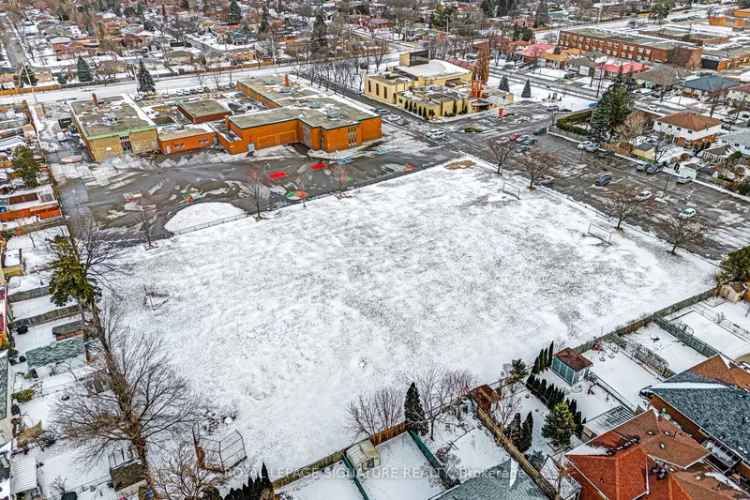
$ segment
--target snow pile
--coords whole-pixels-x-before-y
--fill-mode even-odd
[[[193,227],[239,216],[246,214],[243,210],[228,203],[214,202],[208,202],[204,203],[197,203],[182,209],[167,222],[164,227],[172,233],[186,230]]]
[[[712,266],[692,255],[671,256],[662,241],[630,231],[613,235],[613,246],[603,246],[585,233],[594,216],[590,210],[544,192],[522,191],[521,202],[498,198],[504,181],[485,169],[450,170],[438,167],[357,190],[349,198],[328,197],[283,209],[271,220],[244,219],[171,238],[150,251],[133,247],[124,258],[127,272],[112,283],[125,310],[123,321],[144,335],[157,334],[169,349],[172,362],[213,404],[237,408],[237,425],[247,444],[250,462],[264,460],[269,467],[300,467],[347,445],[355,438],[345,431],[346,403],[358,393],[401,382],[403,371],[422,370],[433,365],[471,370],[480,381],[496,380],[503,363],[519,356],[531,360],[542,346],[578,344],[627,321],[707,289],[711,284]],[[144,306],[143,288],[156,285],[169,290],[170,300],[156,310]],[[267,422],[273,422],[274,433],[267,433]],[[205,203],[189,209],[203,212]]]

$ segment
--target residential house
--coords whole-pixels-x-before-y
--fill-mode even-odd
[[[727,92],[727,98],[731,101],[734,106],[740,107],[746,109],[750,108],[750,83],[746,83],[732,88]]]
[[[723,144],[717,144],[700,152],[700,156],[703,161],[710,164],[720,164],[724,162],[738,150],[732,144],[725,143],[727,135],[721,138]]]
[[[680,112],[658,118],[654,122],[654,131],[671,137],[673,141],[682,146],[689,147],[715,142],[717,136],[721,131],[721,121],[715,118],[691,112]]]
[[[716,75],[708,75],[702,77],[686,80],[679,85],[684,94],[701,98],[712,97],[727,94],[729,90],[741,85],[740,81]]]
[[[465,480],[461,484],[431,498],[431,500],[542,500],[548,498],[526,472],[514,460],[510,459],[503,463],[491,468],[476,476]]]
[[[663,90],[670,90],[681,81],[689,73],[688,70],[668,65],[659,64],[645,71],[639,73],[634,76],[635,82],[648,88],[657,88]]]
[[[732,133],[721,136],[721,141],[723,144],[730,145],[742,153],[743,156],[750,156],[750,131],[742,131],[740,132]]]
[[[629,500],[637,498],[651,500],[696,500],[747,499],[748,495],[725,476],[705,461],[711,453],[676,425],[654,410],[648,410],[605,433],[568,452],[565,457],[570,467],[568,473],[581,484],[580,500]]]
[[[524,63],[532,63],[542,59],[544,53],[555,48],[555,45],[548,43],[534,43],[523,48],[520,52]]]
[[[711,452],[710,461],[723,472],[729,474],[737,473],[750,481],[750,373],[741,366],[722,355],[716,355],[683,372],[676,375],[659,384],[645,388],[641,392],[658,411],[666,413],[684,430]]]

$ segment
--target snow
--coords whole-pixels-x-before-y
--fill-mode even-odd
[[[656,389],[685,389],[706,390],[724,389],[726,386],[722,384],[702,383],[680,382],[664,382],[666,383],[655,384],[650,387]]]
[[[435,428],[435,440],[430,439],[429,433],[422,438],[424,442],[433,453],[438,457],[438,449],[447,448],[447,459],[443,462],[447,465],[449,475],[462,481],[475,476],[494,466],[506,462],[510,457],[502,447],[495,443],[494,436],[472,415],[468,415],[460,424],[437,422]]]
[[[502,180],[484,169],[449,170],[439,167],[364,188],[343,199],[328,197],[275,212],[260,222],[247,218],[179,236],[161,243],[157,249],[130,248],[123,258],[128,274],[112,278],[124,311],[123,321],[145,335],[158,334],[170,351],[171,360],[201,394],[209,395],[218,407],[233,407],[239,414],[237,425],[246,442],[252,442],[250,461],[263,459],[271,467],[300,467],[345,446],[355,439],[345,432],[346,403],[361,391],[398,382],[403,371],[436,367],[471,369],[480,381],[496,380],[498,367],[512,358],[532,358],[542,346],[578,344],[615,327],[625,318],[633,318],[688,297],[710,286],[712,265],[688,254],[676,258],[667,253],[665,243],[633,231],[614,235],[614,245],[606,247],[584,234],[595,213],[543,190],[523,192],[521,202],[501,194]],[[143,305],[144,285],[169,294],[165,303],[154,310]],[[273,435],[266,434],[260,422],[276,422]]]
[[[739,337],[716,323],[705,317],[698,312],[694,310],[677,318],[677,321],[686,324],[692,328],[694,336],[711,346],[720,352],[733,359],[743,356],[750,353],[750,342]]]
[[[604,447],[596,446],[586,443],[581,445],[566,453],[569,455],[584,455],[591,456],[602,455],[606,455],[609,449]]]
[[[422,454],[408,433],[404,433],[377,447],[380,454],[381,464],[365,473],[361,478],[361,483],[365,491],[371,500],[403,500],[428,499],[444,490],[433,468]]]
[[[13,314],[14,320],[24,319],[43,314],[49,311],[51,311],[65,306],[58,306],[51,302],[51,296],[48,295],[17,302],[10,304]]]
[[[680,341],[669,333],[660,328],[656,323],[649,323],[648,325],[625,337],[628,341],[642,345],[663,358],[668,362],[671,370],[676,373],[681,372],[697,364],[706,359],[706,357]]]
[[[52,331],[53,327],[60,326],[77,321],[80,318],[72,317],[67,317],[50,322],[30,327],[26,334],[18,335],[14,335],[15,344],[15,348],[22,354],[29,350],[48,345],[56,341]]]
[[[220,221],[228,218],[240,216],[246,213],[243,210],[228,203],[216,202],[207,202],[203,203],[197,203],[182,209],[165,224],[165,229],[171,232],[183,231],[190,228],[204,224]]]
[[[28,273],[47,268],[54,257],[48,241],[54,239],[57,235],[67,235],[67,230],[64,226],[60,226],[11,237],[8,243],[6,252],[18,254],[18,250],[21,250],[21,254],[25,265],[25,271]]]
[[[540,379],[544,379],[566,392],[566,398],[571,399],[576,401],[577,408],[581,413],[582,417],[591,420],[595,417],[619,405],[619,401],[602,388],[588,381],[581,382],[572,387],[568,386],[566,382],[558,377],[551,369],[547,369],[540,375]],[[545,408],[544,415],[546,416],[546,406]],[[539,404],[544,406],[540,400]],[[585,357],[591,359],[589,355]]]
[[[354,483],[349,477],[349,471],[343,463],[340,462],[331,467],[295,482],[277,492],[283,499],[294,500],[317,500],[321,499],[340,500],[361,500],[361,496]]]
[[[521,98],[525,83],[523,82],[509,82],[509,88],[514,97],[514,102],[517,103],[524,101],[543,102],[547,102],[558,106],[562,109],[569,109],[572,111],[587,109],[593,100],[566,94],[563,94],[559,89],[544,88],[534,83],[531,84],[531,98]],[[487,87],[495,88],[499,85],[500,79],[496,77],[490,77]],[[559,100],[550,101],[549,97],[556,93]]]
[[[645,401],[639,394],[640,390],[648,386],[654,385],[660,381],[655,375],[645,369],[638,363],[629,357],[620,349],[615,350],[615,345],[606,345],[605,352],[589,351],[583,354],[593,363],[591,370],[607,384],[620,394],[630,404],[631,408],[647,406]]]

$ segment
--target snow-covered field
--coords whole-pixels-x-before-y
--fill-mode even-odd
[[[685,344],[675,337],[661,328],[655,323],[651,323],[633,333],[626,336],[627,340],[634,343],[641,344],[666,360],[669,364],[669,368],[676,373],[682,372],[706,359],[706,357]]]
[[[591,370],[598,377],[620,394],[633,407],[647,407],[646,401],[638,394],[642,388],[661,382],[659,378],[647,370],[633,359],[626,355],[623,351],[613,344],[605,344],[605,351],[600,352],[590,351],[583,354],[593,363]]]
[[[174,365],[215,405],[238,410],[237,424],[247,443],[250,464],[264,460],[271,469],[301,466],[353,442],[353,436],[345,431],[346,404],[360,392],[400,381],[402,373],[422,370],[432,365],[471,370],[481,382],[496,380],[503,364],[516,357],[530,359],[553,339],[558,346],[578,344],[628,320],[701,291],[710,286],[712,266],[693,256],[672,257],[664,243],[632,231],[614,235],[614,245],[604,246],[585,232],[596,215],[586,208],[544,192],[522,192],[521,202],[501,193],[502,179],[477,166],[464,170],[433,169],[363,188],[348,198],[329,197],[284,209],[259,222],[248,218],[175,237],[148,251],[135,247],[124,259],[130,274],[118,278],[126,323],[139,332],[160,336],[169,348]],[[164,304],[153,309],[144,306],[144,287],[170,295]]]

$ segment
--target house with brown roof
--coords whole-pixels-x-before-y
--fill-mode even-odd
[[[715,142],[718,134],[721,132],[721,121],[715,118],[687,111],[688,112],[680,112],[658,118],[654,121],[654,131],[662,133],[672,138],[675,143],[683,146],[690,147]]]
[[[652,409],[636,416],[619,426],[568,452],[565,457],[569,466],[569,474],[581,484],[580,500],[629,500],[639,498],[651,500],[678,500],[745,499],[750,496],[704,460],[711,454],[697,442],[662,415]]]

